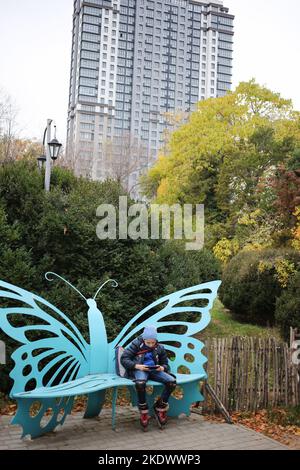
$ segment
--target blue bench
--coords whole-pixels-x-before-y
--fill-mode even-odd
[[[203,366],[207,360],[202,353],[203,343],[193,337],[210,323],[210,312],[221,282],[215,281],[184,289],[161,298],[147,307],[135,316],[112,342],[108,342],[104,320],[96,302],[97,296],[106,283],[112,282],[113,288],[119,285],[114,281],[108,280],[99,289],[93,299],[87,299],[73,286],[66,280],[54,273],[47,273],[46,277],[50,282],[56,277],[64,281],[81,295],[87,303],[90,343],[86,342],[81,333],[71,320],[61,311],[41,297],[6,282],[0,281],[0,301],[5,305],[0,307],[0,330],[21,344],[12,355],[14,366],[10,374],[13,384],[10,397],[17,401],[18,409],[11,423],[23,427],[23,437],[28,435],[35,438],[54,430],[58,425],[63,425],[67,416],[71,413],[75,397],[88,395],[88,399],[84,419],[95,418],[101,413],[107,389],[113,389],[112,410],[112,425],[115,429],[118,387],[127,387],[130,392],[132,406],[138,405],[134,382],[116,375],[115,352],[117,346],[125,347],[142,332],[146,325],[155,325],[158,329],[158,339],[165,347],[171,355],[170,362],[172,373],[176,375],[177,383],[181,388],[183,395],[181,400],[171,396],[169,415],[176,417],[183,413],[189,416],[191,403],[203,401],[199,382],[207,378]],[[161,393],[163,385],[153,382],[148,382],[148,386],[153,386],[153,393],[148,395],[150,408]],[[163,332],[169,326],[179,326],[186,331],[180,333]],[[192,321],[179,320],[182,313],[193,313],[197,317]],[[25,324],[15,326],[14,319]]]

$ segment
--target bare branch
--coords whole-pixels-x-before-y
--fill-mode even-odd
[[[17,108],[11,97],[0,90],[0,161],[6,161],[15,160],[17,157],[17,148],[18,148],[16,140],[17,138],[17,115],[18,113]]]

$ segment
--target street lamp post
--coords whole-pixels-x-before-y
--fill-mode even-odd
[[[46,151],[45,155],[40,156],[38,159],[38,164],[41,169],[46,164],[45,173],[45,191],[48,192],[50,191],[51,173],[51,160],[56,161],[59,155],[60,150],[63,145],[57,141],[56,136],[56,125],[55,128],[54,139],[51,140],[51,127],[53,120],[49,119],[47,121],[47,126],[44,133],[43,144],[44,148]],[[47,146],[45,144],[47,138]]]
[[[50,191],[51,170],[51,158],[49,145],[48,145],[51,140],[51,128],[52,120],[47,119],[47,129],[46,133],[47,137],[46,154],[46,161],[45,180],[45,191],[48,192]]]

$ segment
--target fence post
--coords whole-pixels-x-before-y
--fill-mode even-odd
[[[206,341],[208,364],[208,380],[213,387],[217,396],[229,411],[253,411],[270,406],[291,405],[300,404],[300,364],[296,363],[294,358],[300,359],[300,337],[297,340],[297,331],[293,331],[290,337],[294,340],[293,348],[289,348],[289,344],[278,341],[275,337],[265,338],[252,337],[246,338],[241,337],[213,338]]]

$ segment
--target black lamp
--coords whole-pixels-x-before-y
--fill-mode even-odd
[[[51,159],[54,161],[58,158],[60,150],[62,146],[62,144],[58,142],[59,141],[55,138],[48,144],[49,146]]]
[[[62,145],[56,138],[56,125],[55,128],[55,135],[53,140],[49,143],[48,142],[50,153],[51,159],[54,161],[56,161],[59,155],[60,150],[62,146]]]
[[[41,155],[41,156],[37,158],[38,164],[39,169],[41,170],[43,169],[45,164],[46,164],[46,157],[45,155]]]

